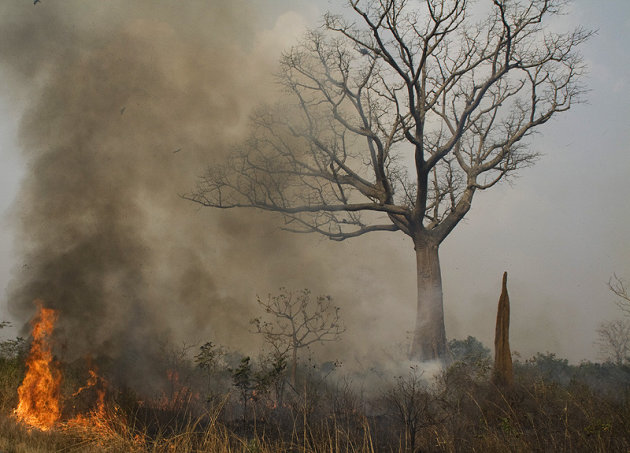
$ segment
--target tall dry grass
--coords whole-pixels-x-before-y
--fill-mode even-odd
[[[20,356],[0,360],[0,452],[218,452],[268,453],[399,452],[630,452],[630,369],[589,363],[573,367],[552,355],[541,355],[536,359],[516,366],[514,387],[502,388],[492,385],[487,362],[456,362],[437,378],[427,381],[419,372],[381,381],[380,388],[371,388],[369,393],[348,381],[320,378],[303,373],[301,388],[288,391],[278,405],[278,395],[272,391],[247,393],[244,405],[241,390],[230,387],[228,379],[222,388],[214,387],[208,398],[200,398],[195,388],[184,392],[177,391],[178,399],[169,402],[162,397],[141,400],[132,392],[110,388],[110,398],[103,413],[82,414],[84,423],[63,422],[50,432],[42,432],[22,426],[10,415],[16,403],[16,391],[24,371]]]

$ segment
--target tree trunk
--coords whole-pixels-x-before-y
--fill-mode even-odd
[[[297,352],[298,348],[294,343],[292,351],[291,372],[291,383],[294,389],[296,388],[297,382],[296,384],[297,364]]]
[[[414,248],[416,253],[417,269],[417,314],[415,330],[410,352],[410,359],[420,361],[434,360],[444,358],[446,353],[446,340],[444,320],[442,284],[438,250],[438,245],[416,240]]]

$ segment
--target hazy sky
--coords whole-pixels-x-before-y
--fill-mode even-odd
[[[597,358],[595,330],[602,321],[621,316],[605,284],[613,273],[630,280],[630,104],[630,57],[625,45],[630,41],[630,3],[625,0],[578,0],[563,20],[599,31],[582,49],[590,70],[588,104],[579,105],[543,127],[533,139],[532,147],[544,155],[534,167],[523,170],[512,185],[504,184],[477,195],[471,211],[441,247],[441,258],[448,337],[461,338],[471,334],[491,345],[502,271],[509,271],[508,287],[512,304],[511,347],[526,357],[537,351],[551,351],[575,361]],[[336,245],[313,238],[306,239],[303,247],[324,247],[326,259],[313,264],[321,255],[303,253],[304,269],[318,268],[318,275],[327,275],[331,295],[337,296],[347,318],[356,312],[359,320],[370,319],[374,337],[388,339],[397,337],[386,332],[411,331],[415,301],[415,275],[413,249],[403,234],[386,234],[375,237],[366,237]],[[11,319],[6,311],[7,285],[29,265],[16,258],[13,202],[30,165],[19,131],[21,117],[32,106],[33,86],[0,83],[0,118],[0,302],[0,319]],[[321,1],[258,0],[248,19],[259,25],[243,32],[256,36],[249,42],[271,59],[284,46],[289,46],[305,25],[316,23],[329,2]],[[271,260],[268,280],[263,274],[252,278],[259,286],[238,295],[269,291],[280,281],[287,286],[309,284],[309,278],[289,272],[281,276],[273,269],[285,269]],[[67,5],[58,0],[44,0],[35,7],[24,0],[11,9],[22,14],[44,14],[46,8],[62,9]],[[392,276],[380,281],[378,265],[365,254],[368,244],[386,257]],[[198,229],[213,229],[213,222],[226,222],[220,213],[198,215]],[[248,261],[247,248],[231,247],[231,259]],[[227,277],[216,281],[217,293],[230,295]],[[348,335],[361,336],[360,326],[350,323]],[[215,245],[206,255],[221,258],[220,245]],[[0,59],[0,80],[9,76]],[[5,329],[2,336],[16,335],[17,329]],[[241,279],[247,282],[247,265],[243,265]],[[185,176],[193,187],[196,173]],[[269,233],[282,242],[285,233]],[[239,223],[238,227],[252,235],[252,229]],[[358,301],[350,302],[348,294],[357,293]],[[287,243],[296,244],[296,238],[286,238]],[[30,83],[45,83],[39,78]]]

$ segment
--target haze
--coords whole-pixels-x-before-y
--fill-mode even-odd
[[[289,46],[330,7],[326,1],[280,1],[230,2],[230,6],[209,6],[204,2],[162,2],[158,8],[150,1],[94,3],[44,0],[34,7],[31,2],[5,2],[1,7],[0,71],[0,212],[0,287],[2,291],[1,317],[15,325],[0,332],[4,338],[17,336],[33,312],[32,297],[48,298],[69,314],[64,327],[110,349],[120,335],[130,334],[139,348],[156,336],[190,343],[212,341],[251,351],[258,341],[249,331],[248,322],[256,313],[255,295],[275,292],[279,286],[330,294],[341,308],[348,329],[336,351],[327,352],[347,360],[404,348],[415,313],[415,267],[411,246],[401,233],[380,233],[340,243],[278,231],[279,219],[259,213],[201,210],[177,196],[191,189],[205,166],[221,160],[230,145],[244,135],[247,116],[258,103],[274,99],[272,72],[281,50]],[[501,275],[508,270],[512,308],[511,345],[524,359],[538,351],[554,352],[573,361],[598,358],[594,343],[599,322],[621,316],[606,285],[613,273],[630,280],[629,199],[630,188],[630,58],[624,47],[630,39],[630,5],[623,0],[602,2],[576,1],[565,21],[599,30],[583,50],[590,69],[588,101],[540,129],[531,146],[544,155],[534,167],[522,171],[518,179],[478,195],[466,220],[448,237],[441,250],[448,338],[476,337],[491,346]]]

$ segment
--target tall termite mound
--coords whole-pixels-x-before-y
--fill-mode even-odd
[[[498,304],[495,337],[495,357],[493,381],[496,385],[509,386],[513,384],[513,368],[509,340],[510,304],[507,288],[507,272],[503,272],[502,289]]]

